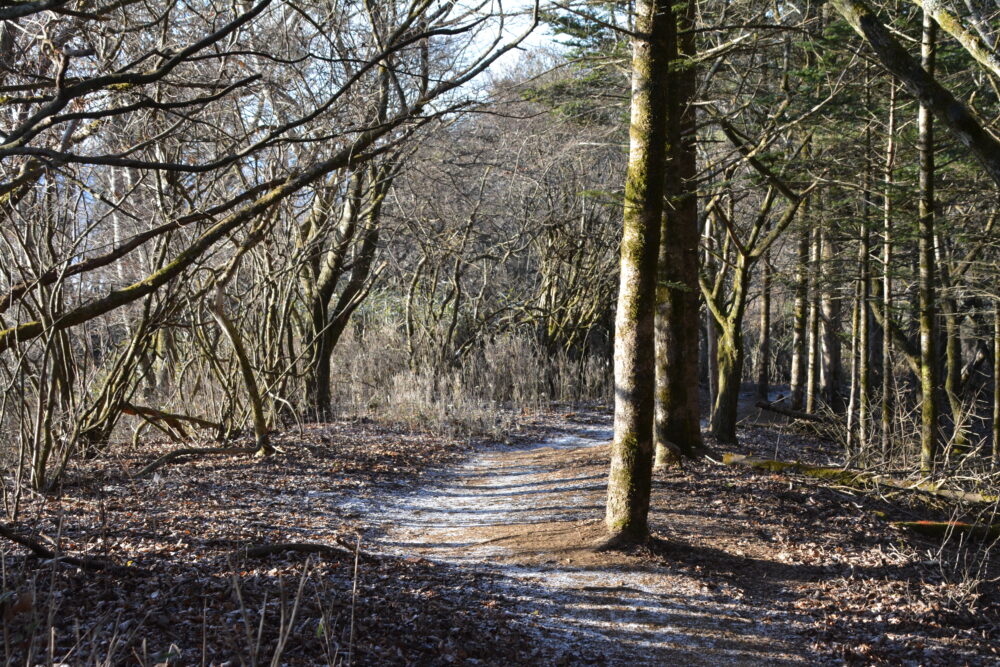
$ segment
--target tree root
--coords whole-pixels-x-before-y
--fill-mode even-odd
[[[760,470],[777,473],[795,473],[862,490],[884,487],[924,494],[953,501],[974,504],[992,504],[1000,501],[1000,496],[983,494],[975,492],[944,488],[938,483],[926,481],[912,481],[835,467],[825,467],[772,460],[758,459],[729,453],[724,455],[723,462],[728,465],[742,464]]]
[[[238,447],[220,448],[217,447],[213,448],[184,448],[172,451],[160,457],[145,467],[137,473],[136,477],[143,477],[148,475],[179,458],[191,456],[226,455],[238,455],[236,454],[254,455],[258,453],[259,449],[250,447]]]
[[[123,567],[106,560],[86,557],[82,558],[60,555],[44,546],[37,541],[19,534],[0,523],[0,536],[26,548],[37,557],[65,563],[82,569],[103,570],[119,574],[143,575],[147,572],[138,568]]]

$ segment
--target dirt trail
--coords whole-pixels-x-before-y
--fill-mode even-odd
[[[563,434],[536,445],[499,447],[479,454],[461,466],[435,476],[431,483],[412,493],[383,497],[365,507],[357,507],[373,524],[368,544],[388,553],[445,562],[490,573],[498,592],[509,601],[511,617],[522,618],[526,631],[569,663],[718,665],[723,664],[816,665],[816,656],[808,654],[795,628],[801,622],[793,613],[772,608],[764,596],[748,595],[745,590],[682,563],[652,552],[634,555],[595,552],[590,546],[600,537],[606,484],[607,445],[611,437],[608,417],[590,417],[587,423],[568,424]],[[689,509],[676,508],[672,522],[702,523]]]

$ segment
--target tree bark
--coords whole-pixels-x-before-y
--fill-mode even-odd
[[[994,312],[993,379],[993,426],[992,430],[993,440],[992,454],[994,466],[1000,464],[1000,298],[994,302]]]
[[[718,341],[717,359],[718,371],[718,392],[711,422],[712,435],[721,443],[731,444],[736,442],[736,430],[739,398],[744,360],[744,349],[742,337],[742,316],[721,328],[721,334]]]
[[[684,4],[674,6],[668,21],[671,34],[668,41],[673,47],[668,79],[667,139],[670,151],[665,188],[668,202],[659,244],[656,328],[655,466],[667,465],[678,453],[690,457],[695,456],[702,447],[698,374],[699,267],[698,256],[700,236],[695,181],[697,175],[695,139],[696,133],[694,108],[692,104],[697,85],[696,72],[691,60],[695,54],[693,24],[695,4],[690,0]]]
[[[820,345],[819,336],[820,305],[819,300],[818,277],[821,247],[821,238],[818,229],[814,229],[810,235],[808,271],[808,289],[807,348],[805,392],[805,411],[811,413],[816,410],[816,393],[820,373],[819,350]]]
[[[658,252],[663,210],[668,96],[667,80],[670,62],[670,3],[666,0],[639,0],[636,10],[636,31],[633,37],[632,80],[629,162],[626,175],[620,279],[615,328],[615,415],[605,523],[614,540],[639,541],[648,538],[648,515],[653,459],[653,436],[655,380],[654,325]]]
[[[952,418],[953,428],[951,446],[960,451],[967,451],[970,443],[965,431],[965,420],[962,397],[962,374],[963,360],[961,348],[961,331],[959,318],[958,305],[954,296],[942,295],[940,301],[944,322],[945,364],[945,393]],[[943,264],[939,262],[942,276],[941,284],[946,287],[951,280],[946,277],[947,271]]]
[[[792,358],[790,385],[792,409],[801,410],[804,404],[807,359],[806,354],[807,331],[809,256],[809,230],[804,221],[806,206],[803,206],[800,214],[803,218],[797,248],[797,260],[794,292]]]
[[[883,461],[888,460],[892,435],[892,333],[890,325],[892,321],[892,277],[891,273],[892,253],[892,224],[893,212],[892,193],[894,182],[896,115],[897,86],[892,82],[890,89],[885,159],[883,175],[884,187],[883,196],[882,301],[882,334],[881,420],[881,447]]]
[[[918,112],[919,194],[918,214],[919,218],[919,276],[918,283],[920,344],[921,428],[920,469],[925,474],[933,471],[937,450],[937,402],[934,398],[938,383],[935,322],[934,193],[934,150],[933,119],[929,105],[921,103]],[[923,16],[923,26],[921,50],[923,68],[933,77],[934,59],[935,24],[929,14]]]
[[[842,306],[839,297],[831,291],[827,281],[823,281],[820,291],[822,322],[822,333],[821,342],[823,369],[821,376],[821,386],[823,399],[832,410],[838,414],[844,412],[842,354],[841,341],[839,335],[842,322]],[[821,255],[823,265],[832,266],[836,251],[834,244],[825,231],[821,229],[820,233]]]
[[[769,252],[763,259],[760,312],[760,332],[758,350],[757,396],[762,400],[767,400],[769,393],[770,338],[771,285],[772,279],[772,268],[770,264]]]
[[[857,344],[857,406],[858,410],[857,445],[859,451],[864,452],[867,448],[870,418],[869,413],[871,402],[871,343],[869,302],[871,294],[871,202],[873,193],[872,134],[870,122],[865,129],[865,165],[862,208],[860,236],[858,253],[859,265]],[[866,67],[866,109],[871,107],[869,68]]]

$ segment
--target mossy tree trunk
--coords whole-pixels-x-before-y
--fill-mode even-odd
[[[744,351],[742,326],[734,321],[734,327],[722,327],[722,334],[719,339],[717,356],[718,370],[718,392],[712,418],[711,427],[712,433],[719,442],[729,444],[736,443],[736,430],[739,398],[744,360]]]
[[[266,419],[262,399],[251,361],[238,329],[234,323],[225,312],[224,301],[224,282],[217,286],[214,300],[209,300],[207,307],[232,345],[246,390],[250,404],[254,428],[256,451],[257,456],[270,456],[274,451],[269,439],[269,430]]]
[[[678,455],[693,457],[702,449],[700,418],[698,351],[698,327],[700,303],[698,282],[700,234],[696,193],[696,122],[693,101],[697,86],[696,71],[693,62],[695,54],[694,19],[695,3],[689,0],[672,8],[668,28],[671,48],[668,80],[667,139],[669,148],[665,187],[667,202],[660,239],[657,284],[656,347],[655,465],[665,465]]]
[[[633,45],[629,159],[626,177],[620,267],[620,278],[615,327],[614,375],[616,384],[614,427],[605,524],[614,538],[635,541],[648,537],[648,517],[653,459],[654,392],[655,386],[654,322],[656,303],[657,264],[664,198],[664,182],[667,153],[668,76],[673,46],[670,42],[672,28],[671,3],[665,0],[640,0],[637,4]]]

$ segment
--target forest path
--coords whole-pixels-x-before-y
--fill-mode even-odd
[[[630,555],[595,551],[592,546],[602,534],[610,422],[606,415],[578,415],[559,429],[563,432],[535,445],[499,446],[476,455],[462,465],[435,475],[429,484],[411,493],[383,496],[358,508],[370,525],[368,545],[392,554],[453,564],[489,573],[511,617],[522,619],[526,632],[565,658],[566,664],[757,664],[780,665],[817,664],[794,629],[802,621],[793,611],[777,609],[772,604],[776,590],[764,581],[740,582],[739,559],[722,553],[719,541],[748,529],[737,522],[715,522],[704,516],[711,501],[701,497],[682,497],[655,481],[653,531],[694,533],[686,545],[659,541],[659,546]],[[743,574],[755,580],[769,578],[756,558]]]

